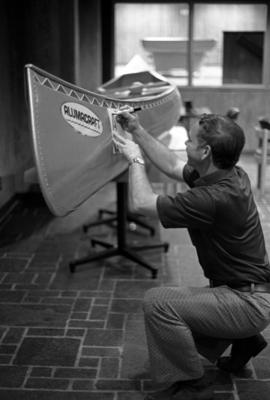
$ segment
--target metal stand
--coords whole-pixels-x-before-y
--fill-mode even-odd
[[[83,233],[87,233],[90,228],[101,225],[106,224],[110,226],[112,223],[117,222],[117,213],[118,212],[105,209],[100,209],[98,213],[98,221],[88,224],[83,225]],[[155,229],[150,225],[142,221],[141,220],[140,218],[135,215],[131,213],[127,212],[127,218],[126,218],[129,223],[133,223],[137,226],[139,226],[149,231],[150,235],[153,236],[155,235]],[[112,216],[104,219],[103,215],[103,214],[107,214]]]
[[[127,246],[126,233],[127,210],[128,206],[127,201],[128,182],[117,182],[117,245],[115,246],[110,243],[97,239],[92,239],[91,242],[92,246],[101,245],[107,249],[99,253],[84,257],[69,263],[71,273],[75,273],[76,266],[90,262],[116,256],[123,256],[151,271],[152,277],[153,279],[157,277],[158,270],[136,254],[136,251],[159,248],[163,248],[166,253],[169,248],[169,244],[167,242],[142,246]],[[98,225],[104,221],[99,221],[95,224]]]

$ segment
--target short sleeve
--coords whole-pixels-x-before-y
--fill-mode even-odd
[[[161,224],[166,228],[185,228],[208,229],[214,223],[216,210],[214,200],[205,188],[194,188],[182,193],[177,193],[175,197],[163,195],[159,195],[157,199],[157,208]]]
[[[185,182],[186,182],[189,187],[194,187],[194,182],[200,177],[198,172],[192,167],[187,164],[186,164],[183,169],[183,178]]]

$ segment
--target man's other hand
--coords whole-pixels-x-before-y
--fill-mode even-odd
[[[113,136],[113,140],[115,145],[124,156],[125,156],[129,163],[131,163],[134,158],[138,157],[142,157],[142,154],[139,145],[138,145],[133,141],[120,135],[116,133]]]

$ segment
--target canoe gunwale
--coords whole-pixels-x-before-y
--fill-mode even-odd
[[[135,76],[136,75],[145,74],[149,76],[154,80],[148,82],[151,83],[158,83],[171,84],[166,78],[157,72],[155,71],[146,70],[138,72],[122,74],[122,75],[113,78],[98,87],[98,89],[103,89],[105,90],[120,87],[122,88],[127,85],[122,86],[121,81],[124,78],[130,77],[131,78]],[[132,82],[134,82],[134,79],[132,79]]]
[[[164,102],[172,96],[175,95],[179,96],[179,92],[176,86],[171,84],[167,86],[162,92],[154,95],[147,95],[143,96],[124,99],[119,99],[102,94],[101,94],[88,90],[59,78],[54,75],[35,66],[31,64],[28,64],[25,66],[26,70],[30,70],[34,71],[38,80],[40,85],[46,85],[49,79],[50,83],[47,86],[56,91],[58,91],[60,85],[66,87],[75,92],[79,101],[84,101],[101,107],[117,109],[125,105],[128,105],[134,107],[140,105],[142,109],[146,109],[154,107],[164,101]],[[68,95],[70,93],[65,93]]]

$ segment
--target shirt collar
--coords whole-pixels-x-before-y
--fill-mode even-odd
[[[233,172],[234,168],[229,168],[231,169],[221,169],[212,173],[199,178],[194,181],[194,186],[203,186],[210,185],[216,183],[221,180],[227,177],[229,177],[233,175]]]

